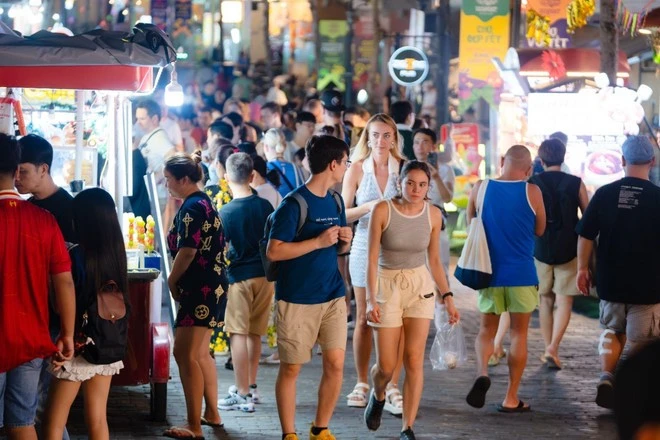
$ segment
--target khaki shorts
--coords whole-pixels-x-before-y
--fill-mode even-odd
[[[251,334],[261,336],[265,335],[267,331],[269,316],[274,293],[274,283],[267,281],[265,277],[258,277],[231,284],[229,285],[226,314],[225,319],[225,331],[231,334],[237,334],[246,335]]]
[[[660,304],[642,305],[618,303],[600,300],[600,323],[602,328],[609,329],[620,334],[625,334],[628,340],[632,343],[643,343],[660,337]]]
[[[416,318],[433,320],[435,308],[435,284],[426,266],[421,266],[416,268],[399,270],[379,268],[378,277],[378,292],[376,300],[380,308],[380,323],[367,322],[370,326],[380,328],[394,328],[403,326],[403,318]]]
[[[347,341],[347,315],[345,297],[340,297],[325,303],[317,304],[299,304],[286,302],[281,300],[277,301],[277,343],[280,361],[291,364],[303,364],[311,361],[313,345],[318,342],[323,351],[335,349],[345,350]]]
[[[481,313],[488,314],[495,314],[499,315],[506,311],[514,313],[530,313],[535,310],[538,304],[538,290],[536,286],[515,286],[511,287],[491,287],[479,290],[478,301],[478,308]]]
[[[542,295],[556,294],[568,296],[575,296],[580,294],[576,287],[577,264],[577,258],[566,263],[559,265],[549,265],[535,259],[535,264],[539,280],[539,294]]]

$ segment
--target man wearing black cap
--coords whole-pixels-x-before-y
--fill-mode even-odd
[[[634,349],[660,336],[658,321],[660,314],[660,254],[656,251],[660,245],[660,189],[649,181],[649,173],[655,162],[654,149],[649,139],[644,136],[630,136],[622,146],[622,160],[626,176],[620,180],[601,187],[594,195],[576,230],[579,234],[577,287],[584,295],[588,295],[592,280],[589,264],[595,238],[600,236],[596,254],[597,270],[595,283],[600,301],[600,323],[604,330],[600,337],[598,349],[601,360],[602,370],[597,388],[596,404],[605,408],[614,408],[615,399],[613,375],[626,342],[630,342]]]
[[[323,121],[320,125],[324,126],[328,125],[338,129],[340,134],[337,137],[344,140],[350,147],[350,135],[347,131],[341,118],[341,114],[344,109],[341,93],[336,90],[326,90],[321,94],[320,98],[323,108]]]

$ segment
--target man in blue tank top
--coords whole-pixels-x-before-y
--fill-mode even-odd
[[[486,393],[490,386],[487,362],[494,351],[494,340],[501,314],[509,311],[511,322],[511,346],[508,358],[509,382],[505,398],[497,408],[499,412],[527,412],[531,407],[518,398],[518,390],[527,359],[527,333],[531,314],[538,304],[538,281],[534,260],[534,237],[544,234],[546,222],[542,194],[537,185],[526,183],[532,172],[532,158],[528,149],[521,145],[513,145],[502,159],[502,173],[499,178],[488,181],[481,211],[477,213],[476,201],[481,182],[477,183],[471,193],[468,208],[468,222],[477,215],[481,216],[486,234],[493,272],[490,287],[479,291],[478,306],[482,316],[480,328],[475,345],[478,368],[478,376],[466,399],[471,406],[479,408],[484,406]]]

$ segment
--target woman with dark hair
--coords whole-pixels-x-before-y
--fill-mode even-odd
[[[367,321],[373,329],[376,348],[376,363],[371,370],[373,387],[365,413],[365,422],[370,430],[378,430],[385,404],[386,386],[391,379],[398,361],[399,346],[403,337],[405,376],[403,391],[403,404],[401,440],[415,440],[412,428],[417,414],[423,387],[423,368],[424,356],[430,321],[434,318],[436,285],[447,310],[451,324],[457,322],[459,318],[440,257],[439,236],[442,226],[442,215],[440,209],[427,202],[431,171],[424,162],[412,161],[405,164],[400,175],[401,197],[379,202],[373,209],[369,225],[367,277]]]
[[[209,197],[196,186],[202,177],[200,152],[192,156],[180,153],[173,156],[166,161],[164,171],[167,190],[174,197],[184,201],[175,218],[167,238],[168,248],[174,260],[168,282],[171,295],[179,304],[175,325],[174,355],[178,365],[186,402],[187,424],[183,427],[172,427],[162,435],[173,438],[203,438],[201,424],[221,426],[220,415],[216,407],[217,397],[217,374],[214,359],[208,354],[212,330],[223,325],[226,302],[227,283],[224,254],[225,242],[220,220]],[[204,417],[200,418],[203,396],[206,403]]]
[[[73,224],[79,243],[70,249],[72,268],[76,294],[76,335],[82,334],[85,314],[95,300],[98,291],[114,282],[117,290],[123,294],[126,308],[128,314],[128,299],[127,264],[123,236],[116,213],[116,207],[112,198],[107,192],[99,188],[92,188],[80,192],[73,200],[72,208]],[[121,360],[108,364],[94,364],[88,361],[84,353],[84,346],[91,342],[88,338],[78,349],[74,358],[63,362],[53,361],[49,371],[55,377],[50,386],[43,430],[45,438],[61,440],[68,417],[70,408],[80,389],[83,390],[87,429],[91,439],[110,439],[106,415],[106,409],[112,375],[118,374],[123,367]],[[126,339],[121,342],[125,351]],[[120,352],[116,357],[123,357]]]
[[[283,198],[277,190],[281,182],[279,174],[276,170],[267,171],[267,162],[260,156],[255,154],[251,156],[253,163],[253,169],[254,167],[253,179],[250,184],[253,189],[257,192],[258,196],[267,200],[270,202],[274,209],[277,209]]]

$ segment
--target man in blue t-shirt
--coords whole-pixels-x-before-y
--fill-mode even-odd
[[[229,250],[227,256],[229,260],[228,277],[229,284],[225,325],[225,331],[231,334],[230,338],[236,385],[230,388],[227,397],[218,401],[218,407],[222,410],[240,410],[248,412],[254,411],[254,403],[260,403],[260,396],[256,385],[257,369],[261,352],[261,337],[267,333],[268,323],[273,294],[273,283],[267,281],[259,252],[259,245],[268,216],[274,211],[269,201],[259,197],[250,187],[253,169],[253,161],[247,153],[233,153],[226,161],[226,179],[232,192],[233,200],[223,207],[219,212]]]
[[[344,283],[337,265],[337,255],[348,251],[352,237],[351,227],[346,226],[345,209],[340,197],[329,190],[341,181],[350,163],[348,159],[349,149],[346,143],[332,136],[313,136],[307,144],[306,151],[312,175],[309,181],[295,190],[308,202],[307,217],[300,233],[296,231],[301,212],[299,203],[291,196],[286,197],[274,215],[267,251],[268,260],[281,262],[276,287],[278,348],[280,359],[280,367],[276,385],[277,404],[284,440],[298,440],[295,429],[296,383],[302,364],[310,362],[313,345],[318,342],[322,350],[323,360],[323,373],[319,389],[319,404],[310,435],[310,440],[320,439],[335,440],[328,427],[342,385],[347,329]]]

